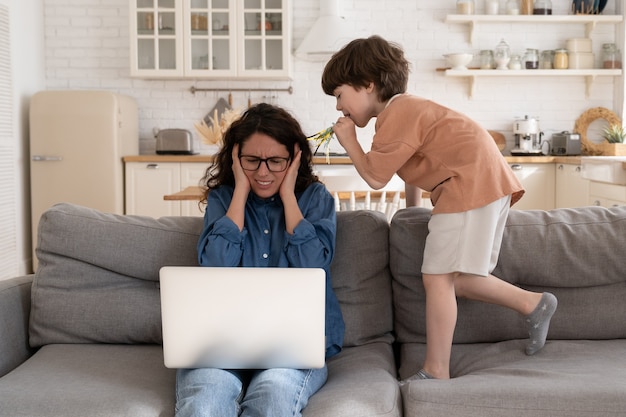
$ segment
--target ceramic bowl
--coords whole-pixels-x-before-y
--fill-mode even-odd
[[[471,62],[473,58],[473,54],[467,53],[452,53],[450,54],[444,54],[444,56],[447,60],[448,65],[454,70],[463,70],[467,69],[467,65]]]

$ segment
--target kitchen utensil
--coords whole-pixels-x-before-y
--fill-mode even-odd
[[[217,121],[220,120],[221,115],[227,110],[232,109],[232,97],[230,94],[228,103],[224,98],[220,97],[211,111],[205,115],[204,120],[207,125],[209,126],[213,125],[212,118]]]
[[[535,156],[542,155],[545,151],[543,143],[543,132],[540,131],[538,120],[526,115],[524,119],[514,121],[513,130],[515,141],[515,147],[511,150],[511,154],[517,156]]]
[[[595,57],[594,53],[588,52],[570,52],[568,55],[569,69],[590,69],[594,68],[594,63]]]
[[[443,55],[447,60],[449,66],[454,70],[466,70],[468,65],[471,61],[473,59],[473,55],[469,53],[453,53],[449,54],[445,54]]]
[[[559,133],[553,133],[551,141],[551,155],[581,155],[581,143],[580,134],[564,131]]]
[[[169,154],[188,155],[195,154],[194,150],[192,134],[189,130],[181,129],[163,129],[158,131],[156,139],[157,140],[156,147],[156,154]]]
[[[573,14],[600,14],[604,9],[608,0],[572,0],[572,10]]]
[[[572,39],[567,39],[566,44],[566,48],[568,52],[592,52],[592,42],[590,38],[570,38]]]

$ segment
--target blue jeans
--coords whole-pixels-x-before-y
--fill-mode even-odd
[[[322,387],[326,381],[328,373],[326,367],[319,369],[289,369],[279,368],[263,370],[226,370],[210,368],[188,369],[178,369],[176,379],[176,417],[269,417],[295,417],[300,416],[310,397]]]

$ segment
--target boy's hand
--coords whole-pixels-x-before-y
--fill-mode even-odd
[[[348,149],[352,143],[357,142],[356,127],[354,122],[348,117],[343,116],[343,117],[338,118],[337,122],[333,126],[333,130],[340,144],[346,149]]]

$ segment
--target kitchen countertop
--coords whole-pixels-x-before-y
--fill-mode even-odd
[[[214,155],[167,155],[145,154],[122,157],[124,162],[199,162],[209,163],[213,161]],[[577,164],[581,164],[581,156],[505,156],[507,163],[552,163]],[[330,159],[330,165],[352,165],[351,160],[345,156],[332,156]],[[323,156],[314,156],[313,163],[320,165],[326,164],[326,158]]]

